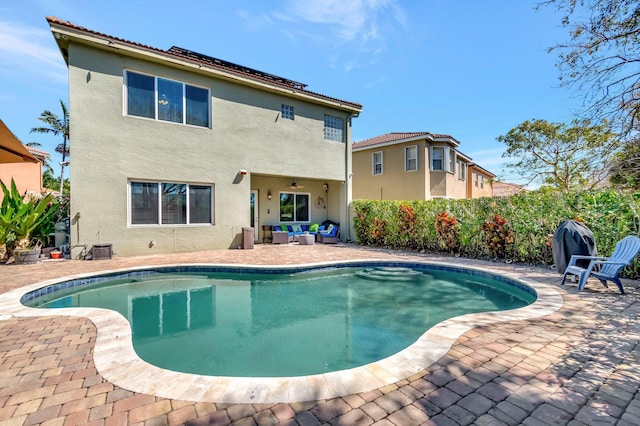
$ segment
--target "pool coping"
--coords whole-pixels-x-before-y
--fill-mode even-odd
[[[25,317],[68,316],[88,318],[96,326],[97,334],[93,356],[96,369],[107,380],[118,386],[133,391],[167,398],[200,402],[233,403],[287,403],[327,399],[373,390],[405,379],[423,370],[446,354],[455,341],[465,332],[476,327],[504,321],[532,319],[553,313],[562,307],[563,297],[554,287],[516,273],[503,271],[498,268],[465,266],[435,261],[372,259],[352,259],[348,260],[286,265],[267,265],[196,263],[153,265],[98,271],[48,280],[22,287],[0,295],[0,317]],[[28,292],[57,283],[112,273],[123,273],[135,270],[185,266],[190,267],[218,267],[292,270],[290,269],[327,267],[354,263],[365,265],[375,263],[424,264],[495,274],[522,283],[534,289],[538,297],[534,303],[519,309],[463,315],[441,322],[425,332],[417,341],[400,352],[378,361],[350,369],[308,376],[267,378],[206,376],[170,371],[152,365],[139,358],[132,347],[130,323],[116,311],[96,308],[64,308],[48,310],[27,307],[20,303],[21,298]]]

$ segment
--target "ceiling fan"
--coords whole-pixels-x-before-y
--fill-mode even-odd
[[[304,185],[300,184],[298,184],[294,178],[291,184],[287,186],[288,188],[293,189],[299,189],[304,188]]]

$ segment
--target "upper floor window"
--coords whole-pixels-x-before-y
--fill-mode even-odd
[[[483,175],[481,175],[480,178],[480,188],[483,189],[484,187],[484,183],[485,179]]]
[[[281,114],[282,118],[287,119],[294,120],[294,108],[295,107],[283,104],[281,106]]]
[[[456,154],[455,150],[450,148],[448,151],[448,167],[447,171],[451,173],[455,173],[456,158]]]
[[[156,182],[130,182],[130,221],[132,225],[163,225],[186,224],[213,224],[213,185],[198,185],[182,183]]]
[[[431,170],[436,171],[444,170],[444,147],[431,147]]]
[[[178,81],[126,71],[125,75],[126,95],[126,115],[144,117],[159,120],[204,127],[209,127],[210,110],[209,105],[209,89],[189,85]]]
[[[417,144],[413,146],[405,147],[405,171],[413,171],[418,170],[418,149]]]
[[[374,152],[372,155],[372,174],[375,175],[382,175],[383,173],[383,153],[384,152],[380,151],[378,152]]]
[[[477,187],[479,186],[479,174],[477,173],[475,173],[473,174],[474,178],[474,186]]]
[[[458,166],[458,178],[463,181],[466,180],[467,172],[467,163],[464,162],[460,160],[457,162]]]
[[[339,142],[344,142],[344,120],[341,118],[325,114],[324,119],[324,139],[327,140]]]

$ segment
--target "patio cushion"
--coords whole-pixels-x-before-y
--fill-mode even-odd
[[[292,225],[292,232],[303,232],[301,225],[297,224],[293,224],[295,225]]]
[[[309,228],[309,231],[312,232],[318,232],[319,225],[317,224],[311,224]]]

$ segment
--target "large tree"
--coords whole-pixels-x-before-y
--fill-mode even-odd
[[[506,135],[500,136],[496,139],[507,146],[503,156],[514,160],[508,167],[527,180],[526,184],[534,183],[545,184],[562,191],[567,192],[576,188],[591,188],[606,179],[610,164],[610,160],[621,145],[619,140],[608,128],[607,123],[593,125],[587,120],[573,120],[570,125],[536,119],[531,121],[525,121],[509,131]]]
[[[569,42],[560,44],[550,49],[559,53],[559,66],[563,84],[574,85],[582,91],[585,96],[585,108],[589,118],[596,119],[607,118],[614,124],[621,135],[637,130],[640,117],[640,2],[636,0],[545,0],[540,3],[541,6],[555,6],[562,14],[562,24],[571,30]]]
[[[636,190],[640,190],[640,139],[636,138],[634,140],[627,142],[621,152],[617,153],[614,159],[611,170],[611,181],[615,184],[626,188],[630,188]]]
[[[60,186],[59,190],[61,195],[63,193],[64,185],[64,170],[68,163],[67,157],[69,156],[69,115],[67,107],[64,101],[60,100],[60,103],[62,111],[62,117],[60,117],[48,110],[43,111],[38,119],[46,125],[45,127],[40,127],[32,128],[30,132],[43,133],[49,133],[63,138],[63,143],[59,144],[55,149],[57,152],[62,154],[60,177]]]

